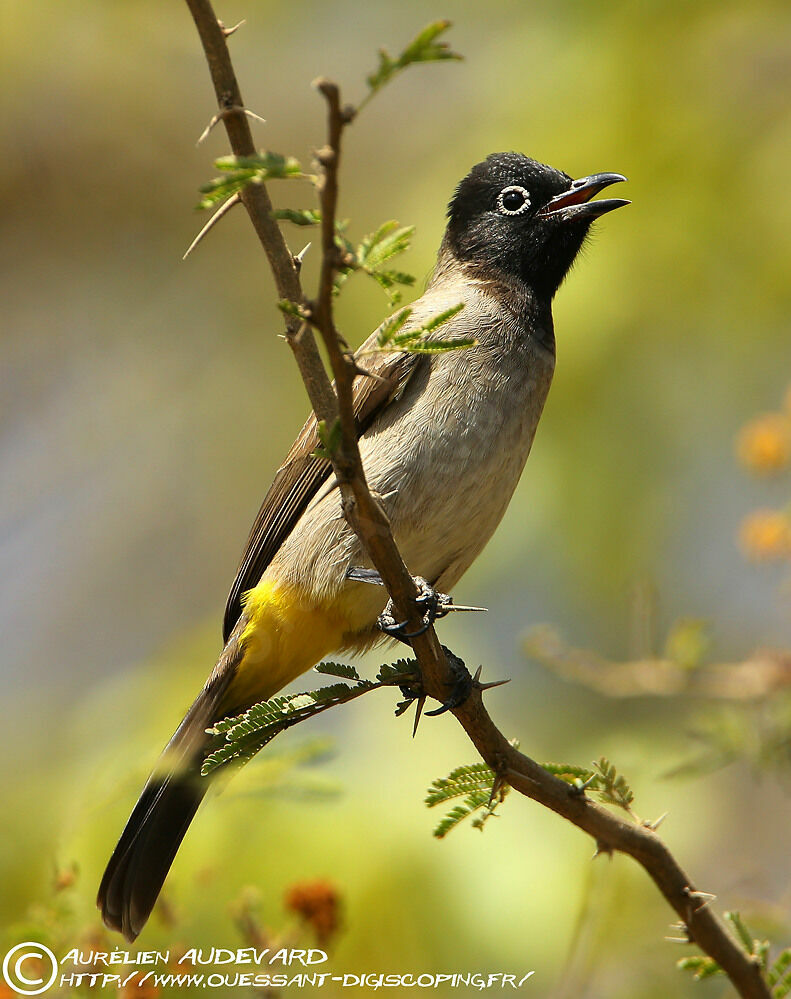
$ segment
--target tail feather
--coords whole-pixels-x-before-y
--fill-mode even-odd
[[[183,838],[209,786],[210,781],[200,776],[200,769],[209,737],[205,731],[222,713],[223,699],[235,674],[241,656],[237,633],[244,622],[235,631],[210,679],[193,704],[163,753],[159,765],[147,782],[108,863],[98,891],[97,904],[107,928],[121,932],[130,943],[138,936],[150,915]]]
[[[163,755],[172,769],[170,773],[155,772],[148,780],[108,863],[96,899],[104,921],[109,928],[120,931],[130,942],[137,937],[149,917],[180,844],[208,788],[208,781],[201,778],[199,772],[206,740],[203,730],[210,722],[202,694],[193,706]],[[173,750],[179,751],[180,760],[174,760]]]

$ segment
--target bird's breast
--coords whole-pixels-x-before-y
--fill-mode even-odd
[[[535,340],[513,337],[487,340],[467,350],[438,355],[411,381],[402,400],[361,442],[361,452],[371,485],[383,497],[397,541],[412,572],[434,579],[446,574],[442,584],[449,588],[480,552],[500,521],[517,484],[527,458],[551,382],[555,358]]]

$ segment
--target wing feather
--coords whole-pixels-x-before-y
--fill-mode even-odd
[[[257,584],[266,568],[322,484],[331,474],[330,462],[313,455],[319,444],[316,416],[311,414],[299,434],[266,495],[252,528],[227,601],[224,620],[224,641],[228,638],[241,612],[242,595]],[[367,430],[384,407],[402,392],[408,380],[425,358],[415,354],[382,352],[365,355],[363,367],[373,376],[357,375],[353,387],[354,406],[359,437]]]

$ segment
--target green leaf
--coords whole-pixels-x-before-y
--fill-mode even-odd
[[[319,420],[317,426],[317,432],[321,445],[312,452],[313,456],[325,459],[330,460],[337,450],[342,440],[342,431],[339,418],[336,418],[332,426],[328,429],[325,421]]]
[[[461,302],[456,305],[435,315],[424,323],[420,330],[421,334],[428,335],[434,332],[464,309],[465,303]]]
[[[224,176],[219,177],[200,187],[203,197],[197,207],[201,209],[209,208],[235,194],[251,183],[262,183],[274,179],[301,178],[305,176],[297,159],[269,152],[262,153],[247,157],[226,156],[215,161],[215,167],[223,172]]]
[[[320,673],[357,681],[361,679],[355,667],[347,664],[331,662],[321,662],[314,667],[314,670]]]
[[[425,799],[426,806],[431,807],[455,797],[467,795],[471,792],[484,789],[490,793],[495,777],[494,773],[485,763],[479,763],[466,766],[462,766],[455,769],[445,778],[434,779]]]
[[[418,674],[418,669],[416,660],[412,659],[401,659],[392,664],[383,664],[380,668],[376,678],[377,682],[384,684],[392,684],[401,682],[403,680],[415,678]]]
[[[377,231],[365,237],[358,247],[356,256],[360,266],[371,272],[388,260],[408,250],[415,230],[415,226],[399,227],[395,220],[390,220],[382,225]]]
[[[787,971],[791,974],[791,946],[782,951],[772,965],[767,974],[767,980],[770,985],[774,985],[781,982]],[[791,978],[789,978],[789,984],[791,984]]]
[[[473,827],[482,829],[486,821],[496,814],[496,806],[503,801],[510,788],[507,784],[498,784],[495,773],[482,762],[456,768],[446,778],[436,779],[428,790],[425,802],[429,808],[457,797],[465,796],[464,802],[457,805],[442,819],[433,831],[434,837],[441,838],[468,816],[478,813],[472,823]]]
[[[382,322],[376,331],[376,339],[379,347],[384,347],[388,345],[393,338],[403,327],[411,315],[413,310],[409,307],[405,307],[387,318]]]
[[[603,756],[594,766],[594,772],[598,779],[593,788],[603,802],[619,807],[632,814],[631,806],[634,798],[633,793],[625,778],[617,773],[615,767]]]
[[[400,332],[386,328],[387,338],[383,343],[378,336],[379,349],[399,352],[432,354],[473,347],[479,342],[475,338],[465,337],[451,337],[445,339],[431,336],[434,333],[464,308],[464,302],[435,315],[419,326],[413,327]],[[400,328],[405,324],[400,322]],[[403,310],[398,316],[403,315]]]
[[[738,911],[728,911],[724,913],[725,919],[729,921],[739,939],[747,953],[753,955],[756,942],[744,923]]]
[[[241,715],[219,721],[208,731],[211,735],[224,737],[224,742],[219,742],[205,758],[200,773],[205,776],[218,768],[229,764],[240,765],[245,763],[282,731],[328,708],[355,698],[377,686],[369,681],[360,681],[351,686],[341,683],[303,693],[277,696],[267,701],[255,704]]]
[[[315,226],[320,224],[321,220],[321,212],[317,209],[277,209],[272,212],[272,216],[278,220],[288,221],[299,226]]]
[[[679,960],[676,965],[679,970],[688,970],[693,972],[693,978],[698,981],[724,972],[717,962],[707,956],[690,956]]]
[[[450,21],[440,20],[427,25],[406,47],[395,60],[382,48],[379,52],[379,64],[376,70],[367,76],[366,81],[369,87],[369,93],[361,103],[360,108],[400,71],[415,63],[424,62],[461,59],[460,55],[450,50],[447,43],[436,41],[450,26]]]
[[[442,340],[416,341],[397,348],[392,348],[406,353],[425,354],[435,354],[473,347],[478,344],[478,340],[474,338],[453,338],[455,339]]]
[[[282,299],[277,302],[278,309],[285,314],[297,317],[297,318],[304,319],[305,315],[303,307],[298,303],[286,299]]]
[[[786,948],[779,955],[767,973],[767,980],[772,989],[772,999],[783,999],[791,993],[791,948]]]
[[[353,666],[329,662],[321,663],[316,668],[319,672],[351,681],[347,683],[341,682],[307,692],[288,695],[278,695],[266,701],[255,704],[239,715],[222,719],[206,732],[215,737],[200,771],[204,776],[223,766],[244,764],[281,732],[327,709],[354,699],[374,689],[411,680],[418,674],[415,660],[401,659],[390,665],[382,665],[375,681],[361,680]]]
[[[578,781],[585,782],[593,776],[593,771],[586,768],[574,765],[553,763],[542,763],[541,765],[545,770],[570,784],[574,784]]]

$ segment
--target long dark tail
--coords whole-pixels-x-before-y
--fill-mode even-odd
[[[220,704],[233,676],[240,657],[238,643],[233,635],[209,681],[193,704],[163,753],[158,767],[148,780],[109,861],[99,888],[97,902],[104,922],[109,928],[121,932],[130,943],[138,936],[150,915],[183,838],[209,786],[209,781],[199,775],[208,739],[204,731],[217,718]]]

